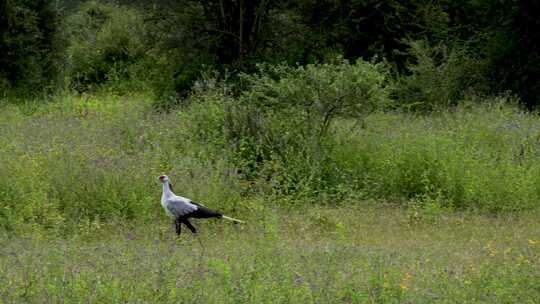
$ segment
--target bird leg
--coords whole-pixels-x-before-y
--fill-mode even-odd
[[[175,221],[175,228],[177,236],[180,236],[181,232],[181,222],[180,218],[177,218]]]
[[[196,234],[197,232],[196,228],[191,224],[187,218],[183,220],[183,222],[193,234]]]
[[[191,231],[195,236],[199,243],[203,249],[205,248],[200,239],[197,233],[197,231],[195,227],[191,224],[187,218],[186,217],[183,221],[183,222]]]

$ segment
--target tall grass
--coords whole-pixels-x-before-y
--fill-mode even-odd
[[[537,116],[500,102],[501,100],[482,106],[462,107],[429,116],[385,113],[372,115],[365,121],[365,128],[348,132],[345,123],[339,131],[343,145],[334,151],[336,166],[350,183],[369,197],[405,202],[411,200],[423,203],[429,202],[452,208],[486,210],[495,212],[524,210],[537,208],[540,191],[539,177],[540,137],[540,123]]]
[[[395,112],[375,112],[365,115],[360,122],[338,117],[331,126],[323,143],[323,154],[316,150],[270,149],[270,158],[251,159],[253,151],[241,149],[260,147],[242,144],[242,136],[232,141],[228,121],[237,118],[220,95],[205,100],[194,98],[191,107],[164,114],[152,111],[151,103],[143,96],[65,96],[62,100],[34,107],[5,105],[0,110],[0,225],[3,231],[24,230],[32,231],[44,227],[62,234],[78,226],[98,225],[104,221],[153,221],[163,216],[158,204],[161,189],[154,178],[163,172],[171,175],[176,191],[229,213],[254,211],[266,202],[288,208],[305,204],[354,204],[366,199],[437,210],[442,208],[502,212],[537,209],[540,198],[540,122],[537,115],[522,111],[500,98],[481,106],[463,106],[427,116]]]
[[[37,225],[63,230],[77,224],[107,220],[147,220],[156,216],[160,212],[156,208],[160,190],[155,177],[163,173],[170,174],[175,184],[176,190],[225,210],[230,209],[236,194],[234,177],[230,177],[223,160],[198,157],[199,152],[191,147],[178,130],[189,125],[176,114],[156,114],[150,111],[143,97],[122,98],[111,96],[106,97],[72,96],[60,102],[41,107],[29,115],[22,112],[20,107],[8,106],[2,108],[0,127],[0,203],[0,226],[9,230],[18,227],[30,227]]]

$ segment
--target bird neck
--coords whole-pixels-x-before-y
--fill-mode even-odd
[[[168,196],[172,194],[172,193],[169,186],[169,182],[167,181],[166,180],[163,184],[163,194],[164,196]]]

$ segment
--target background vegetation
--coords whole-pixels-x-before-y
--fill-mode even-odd
[[[230,302],[490,302],[534,303],[539,296],[540,121],[535,107],[540,103],[538,38],[537,1],[314,1],[310,0],[210,1],[25,1],[0,2],[0,280],[0,297],[9,302]],[[249,222],[247,226],[201,223],[200,245],[194,238],[175,239],[159,202],[160,188],[156,176],[169,174],[177,192]]]
[[[539,103],[537,77],[540,71],[538,48],[537,18],[533,15],[539,4],[535,1],[430,1],[420,0],[398,1],[318,1],[306,0],[292,1],[270,0],[246,1],[164,1],[150,0],[128,1],[25,1],[3,1],[0,19],[1,40],[0,77],[4,93],[24,87],[17,92],[37,93],[46,89],[71,88],[80,91],[92,91],[103,85],[122,91],[151,90],[163,105],[177,104],[184,98],[203,71],[220,70],[235,87],[238,73],[255,71],[255,65],[262,62],[297,65],[330,62],[340,55],[349,60],[364,59],[388,62],[401,82],[396,97],[405,103],[454,104],[463,97],[461,92],[472,90],[486,94],[498,94],[509,90],[520,97],[521,103],[532,109]],[[442,102],[428,92],[430,88],[434,91],[445,91]]]

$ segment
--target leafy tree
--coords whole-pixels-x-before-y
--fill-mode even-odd
[[[306,0],[301,2],[294,8],[303,14],[304,22],[312,28],[315,35],[312,40],[316,42],[311,47],[310,53],[320,57],[319,50],[332,49],[342,52],[346,58],[353,59],[361,57],[368,58],[375,56],[385,57],[401,66],[405,59],[404,52],[408,46],[402,40],[424,38],[432,40],[445,36],[448,23],[447,17],[441,5],[437,5],[425,0],[389,1],[363,0],[352,1],[348,0],[328,0],[322,1]]]
[[[57,30],[58,18],[51,0],[23,0],[19,1],[0,1],[0,87],[9,88],[21,87],[26,89],[25,91],[38,89],[52,82],[58,72],[58,62],[62,44],[58,41]]]
[[[135,66],[144,64],[144,55],[147,47],[143,37],[144,32],[142,18],[138,11],[132,8],[90,1],[82,5],[72,14],[67,19],[69,44],[67,51],[70,61],[70,73],[72,86],[79,90],[86,90],[109,81],[125,80],[134,82],[137,78],[143,78],[143,72],[137,73]]]
[[[185,96],[195,82],[200,76],[201,71],[209,69],[244,71],[254,67],[256,61],[265,61],[261,57],[265,54],[275,58],[275,54],[266,53],[262,50],[269,44],[265,43],[274,36],[269,33],[271,13],[275,5],[274,1],[268,0],[247,1],[243,0],[235,1],[231,0],[203,1],[184,0],[174,2],[160,1],[152,2],[152,6],[145,6],[148,13],[146,20],[149,29],[148,33],[148,40],[153,46],[152,53],[159,68],[161,75],[156,75],[155,88],[160,98],[160,105],[167,107],[169,103],[176,103]]]

